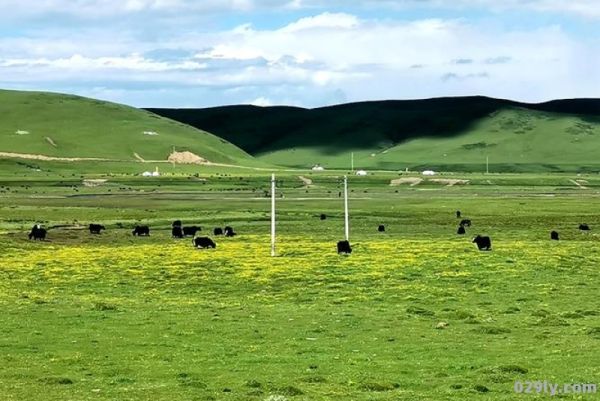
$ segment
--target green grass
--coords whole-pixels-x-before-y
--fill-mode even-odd
[[[212,132],[234,143],[265,162],[277,165],[307,168],[319,163],[327,168],[350,168],[350,153],[355,153],[355,166],[359,168],[397,170],[433,168],[444,171],[485,171],[486,156],[494,172],[600,171],[600,165],[594,151],[600,144],[600,108],[598,99],[567,100],[533,105],[480,97],[467,97],[406,101],[367,102],[308,110],[288,107],[263,108],[248,106],[237,106],[205,109],[153,110],[158,113]]]
[[[195,176],[174,175],[152,180],[117,174],[95,189],[81,186],[81,177],[0,175],[0,246],[2,253],[0,272],[0,383],[3,399],[188,400],[515,400],[514,381],[545,380],[554,383],[596,383],[600,316],[597,302],[600,212],[597,202],[600,176],[559,174],[453,175],[470,181],[470,185],[449,187],[430,182],[415,186],[388,186],[399,175],[386,173],[350,178],[352,255],[344,258],[335,254],[335,244],[343,234],[339,175],[304,173],[315,181],[306,189],[296,174],[279,172],[278,257],[269,258],[269,222],[268,175],[249,169],[214,170]],[[240,235],[232,239],[216,238],[216,251],[195,251],[188,240],[170,239],[170,222],[179,218],[187,224],[201,224],[205,233],[215,226],[232,225]],[[50,229],[48,242],[27,241],[27,230],[40,219]],[[476,251],[468,238],[478,233],[491,235],[494,249],[487,254]],[[474,221],[466,237],[456,237],[456,209]],[[150,238],[132,238],[130,227],[139,222],[152,226]],[[90,222],[103,222],[108,230],[99,236],[90,236],[83,227]],[[584,221],[593,228],[589,234],[580,233],[576,226]],[[559,243],[547,239],[554,228],[562,234]],[[578,188],[571,180],[585,180],[587,189]],[[377,224],[386,224],[386,234],[376,233]],[[548,395],[527,395],[527,399],[547,399]]]
[[[69,95],[36,92],[2,91],[0,93],[0,152],[36,154],[56,157],[79,158],[98,158],[133,162],[137,161],[134,152],[146,160],[157,160],[166,161],[173,149],[180,151],[190,151],[212,162],[242,165],[257,165],[253,158],[235,146],[213,135],[161,117],[149,112],[122,105]],[[159,135],[145,135],[144,132],[153,132]]]
[[[591,170],[598,171],[600,167],[596,158],[595,150],[600,143],[600,123],[583,123],[579,117],[555,115],[521,109],[503,110],[476,123],[460,136],[440,137],[425,137],[407,140],[399,145],[375,147],[353,150],[356,168],[411,169],[432,169],[444,171],[486,171],[486,158],[489,158],[491,171],[580,171]],[[297,148],[270,152],[262,155],[261,159],[269,163],[301,166],[304,160],[318,161],[323,159],[322,165],[336,167],[347,167],[350,161],[349,153],[332,154],[327,148]]]

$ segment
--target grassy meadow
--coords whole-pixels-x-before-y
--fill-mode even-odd
[[[39,92],[35,92],[0,90],[0,151],[3,152],[62,158],[105,159],[112,162],[132,162],[140,160],[153,160],[166,161],[173,150],[192,152],[211,162],[217,163],[236,164],[256,166],[261,164],[237,147],[226,141],[211,134],[133,107],[73,95]]]
[[[367,177],[350,177],[351,236],[354,252],[349,257],[337,256],[334,244],[344,236],[340,173],[278,172],[278,257],[270,258],[268,173],[253,170],[204,168],[196,176],[185,170],[146,180],[130,174],[84,176],[108,180],[99,186],[86,187],[78,174],[52,174],[53,164],[45,163],[40,176],[24,175],[15,170],[0,177],[0,350],[0,390],[3,400],[407,400],[488,400],[547,399],[548,395],[515,395],[513,382],[543,380],[555,383],[596,383],[599,376],[600,309],[598,305],[600,250],[599,176],[562,174],[450,175],[441,178],[470,180],[468,185],[448,186],[430,181],[415,185],[389,186],[398,174],[374,173]],[[170,238],[170,223],[176,219],[199,226],[218,243],[216,250],[194,250],[189,239],[177,240]],[[36,220],[50,228],[47,242],[29,242],[26,235]],[[477,233],[492,236],[493,252],[478,252],[469,239]],[[474,222],[466,237],[456,236],[456,209]],[[232,225],[239,235],[233,238],[212,237],[212,227]],[[151,226],[149,238],[132,238],[131,229],[137,222]],[[91,222],[105,224],[107,231],[92,237],[84,228]],[[562,241],[550,242],[549,231],[559,230]],[[583,221],[593,228],[588,234],[577,231]],[[593,399],[597,395],[561,396],[566,399]],[[387,232],[377,233],[377,225],[386,224]],[[313,180],[310,186],[298,176]]]
[[[596,151],[600,135],[600,102],[596,99],[571,99],[538,104],[519,103],[506,100],[477,96],[413,100],[360,102],[313,109],[286,107],[227,106],[202,109],[151,109],[158,114],[213,133],[240,147],[260,160],[274,165],[307,168],[319,163],[327,168],[347,169],[350,165],[350,154],[353,153],[356,168],[395,170],[409,169],[418,171],[429,168],[444,171],[484,172],[487,156],[494,172],[600,172]]]

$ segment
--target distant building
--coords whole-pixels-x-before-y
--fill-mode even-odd
[[[145,177],[159,177],[160,175],[158,168],[157,166],[154,172],[146,171],[142,173],[142,176]]]
[[[426,170],[422,172],[422,175],[427,176],[435,176],[436,174],[436,172],[432,170]]]
[[[368,174],[368,172],[364,170],[358,170],[357,172],[356,170],[356,175],[359,176],[367,176]]]
[[[317,164],[311,168],[313,169],[311,170],[316,171],[324,171],[325,169],[321,165]]]

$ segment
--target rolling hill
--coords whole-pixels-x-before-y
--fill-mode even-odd
[[[92,99],[62,94],[0,90],[0,157],[13,157],[17,154],[42,160],[128,162],[153,161],[166,161],[174,150],[181,153],[175,155],[182,159],[192,153],[209,162],[239,165],[252,165],[261,164],[245,152],[228,142],[211,134],[140,109]]]
[[[306,168],[318,163],[329,168],[347,168],[350,164],[350,153],[354,153],[356,168],[382,169],[429,168],[459,171],[483,171],[488,156],[492,167],[496,171],[600,171],[600,99],[559,100],[540,104],[529,104],[484,97],[460,97],[402,101],[363,102],[313,109],[286,107],[231,106],[201,109],[148,109],[155,113],[213,133],[229,141],[265,162],[280,165]]]

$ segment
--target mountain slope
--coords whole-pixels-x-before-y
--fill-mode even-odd
[[[178,152],[189,151],[211,162],[237,164],[253,164],[257,163],[251,156],[225,140],[183,124],[156,115],[147,111],[112,103],[69,95],[37,92],[25,92],[0,90],[0,152],[40,155],[56,158],[88,158],[127,161],[154,160],[166,161],[174,148]]]
[[[405,101],[389,101],[357,103],[314,109],[275,107],[234,106],[203,109],[151,109],[155,113],[204,129],[228,140],[266,162],[297,167],[309,167],[317,163],[330,167],[349,167],[350,152],[354,152],[356,167],[396,169],[426,167],[457,170],[481,170],[487,156],[495,168],[505,171],[532,170],[571,170],[600,168],[600,159],[596,158],[595,149],[600,149],[600,100],[590,99],[561,100],[540,104],[527,104],[483,97],[464,97]]]

